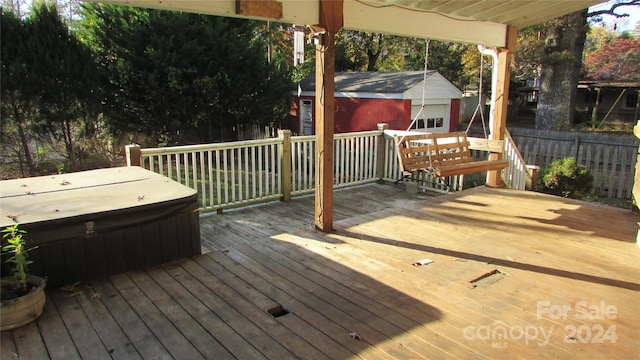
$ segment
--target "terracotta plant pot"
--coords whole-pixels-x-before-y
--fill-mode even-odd
[[[42,313],[46,301],[44,289],[46,285],[46,281],[42,278],[30,274],[27,278],[27,282],[32,289],[29,293],[13,299],[7,298],[5,289],[16,286],[16,280],[12,277],[5,277],[0,280],[0,286],[2,290],[0,310],[0,330],[10,330],[27,324],[38,318]]]

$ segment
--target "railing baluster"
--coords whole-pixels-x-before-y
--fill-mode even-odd
[[[259,183],[259,195],[260,199],[263,196],[264,192],[263,178],[265,174],[265,168],[263,158],[263,146],[259,146],[258,149],[258,159],[261,161],[257,161],[259,168],[258,185]]]
[[[154,156],[150,156],[152,157],[149,157],[149,166],[148,170],[153,171],[155,171],[154,166],[154,161],[155,157]]]
[[[236,201],[236,186],[237,182],[236,163],[236,154],[238,150],[239,149],[233,149],[231,150],[230,151],[230,158],[231,156],[230,163],[231,167],[230,172],[231,184],[230,188],[231,194],[231,201],[234,202]]]
[[[244,150],[243,148],[244,158],[244,178],[245,182],[244,182],[246,185],[243,192],[244,192],[244,196],[243,200],[246,199],[250,199],[251,197],[249,175],[249,158],[250,148],[245,148]],[[241,186],[240,188],[241,192],[243,190]]]
[[[207,175],[209,190],[208,188],[209,195],[209,199],[208,206],[210,207],[214,206],[214,193],[213,166],[213,161],[212,156],[213,154],[211,150],[207,150],[207,160],[208,164],[207,169]]]
[[[191,173],[193,184],[192,188],[197,189],[197,181],[198,177],[197,174],[198,170],[197,165],[197,156],[198,152],[191,152]]]
[[[308,189],[309,182],[308,159],[309,154],[308,151],[308,143],[301,142],[297,144],[298,148],[298,168],[300,169],[299,174],[299,190],[304,190]]]
[[[275,144],[271,144],[271,160],[270,162],[272,170],[271,175],[271,193],[274,193],[276,188],[279,184],[276,180],[276,175],[280,175],[278,169],[276,165],[276,151],[277,149]]]
[[[199,152],[200,156],[199,157],[200,167],[199,165],[200,171],[200,179],[201,185],[200,183],[201,193],[201,206],[206,206],[207,202],[206,174],[208,173],[208,169],[205,165],[205,152]]]
[[[216,195],[217,205],[220,205],[219,206],[223,204],[222,197],[222,188],[221,163],[221,151],[223,150],[217,149],[215,151],[216,174]]]
[[[251,196],[248,196],[248,199],[258,197],[257,192],[256,164],[257,162],[255,156],[256,148],[257,147],[253,146],[250,148],[251,168]]]
[[[222,184],[224,192],[224,203],[229,203],[229,192],[228,185],[229,181],[228,166],[228,155],[229,149],[226,149],[222,151],[223,157],[223,180]]]
[[[182,163],[181,157],[181,153],[178,153],[174,156],[176,156],[176,168],[175,166],[176,172],[176,181],[182,184],[184,184],[182,180],[182,174],[181,161]]]
[[[282,165],[282,161],[276,161],[277,157],[274,156],[274,161],[277,169],[277,176],[275,177],[276,181],[276,185],[272,194],[281,195],[282,191],[281,190],[283,186],[282,180],[283,181],[281,174],[283,173]],[[274,155],[278,150],[277,144],[273,144],[274,151]]]

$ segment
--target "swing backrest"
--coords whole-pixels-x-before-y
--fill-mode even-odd
[[[492,160],[474,161],[470,153],[470,143],[465,132],[453,132],[436,134],[430,133],[400,137],[396,137],[398,155],[403,173],[411,173],[419,171],[428,171],[439,177],[443,177],[477,172],[503,169],[509,165],[509,160]]]
[[[400,165],[402,171],[410,173],[415,171],[430,170],[431,166],[430,156],[432,153],[427,135],[430,134],[420,134],[416,135],[396,136],[395,139],[397,146],[397,153]]]
[[[453,133],[444,133],[440,134],[430,133],[415,135],[407,135],[403,137],[396,137],[398,151],[397,151],[402,170],[405,172],[412,172],[422,170],[431,170],[442,167],[465,163],[473,161],[469,148],[469,143],[465,132],[455,132]]]
[[[434,168],[441,168],[464,163],[472,162],[473,160],[470,153],[470,143],[465,132],[454,132],[450,133],[428,134],[428,138],[431,143],[431,166]]]

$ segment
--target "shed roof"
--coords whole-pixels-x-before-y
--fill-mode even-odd
[[[335,75],[335,92],[364,93],[404,93],[420,83],[424,78],[424,71],[406,71],[404,72],[337,72]],[[312,74],[299,83],[302,91],[315,91],[315,75]],[[428,78],[438,73],[434,70],[427,71],[427,78]]]

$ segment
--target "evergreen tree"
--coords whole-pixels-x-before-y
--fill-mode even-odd
[[[37,175],[38,159],[34,157],[34,153],[45,156],[42,144],[48,143],[49,147],[65,157],[73,170],[78,168],[75,142],[81,134],[79,131],[85,128],[85,120],[90,122],[93,117],[89,116],[91,106],[96,100],[92,97],[96,83],[95,68],[90,52],[75,37],[59,17],[55,5],[40,3],[31,9],[29,15],[21,19],[12,11],[5,11],[2,15],[2,115],[3,121],[2,128],[3,142],[11,146],[20,161],[25,164],[28,175]]]
[[[37,81],[31,73],[31,59],[26,46],[30,40],[24,22],[12,11],[3,10],[0,22],[1,28],[0,54],[1,58],[1,77],[2,83],[0,88],[2,97],[0,104],[0,114],[2,118],[1,127],[2,157],[4,162],[11,157],[5,152],[12,152],[18,158],[22,175],[35,175],[37,168],[36,160],[33,154],[33,133],[34,123],[38,108]]]
[[[109,5],[86,4],[83,11],[85,40],[92,45],[99,56],[106,87],[105,114],[114,133],[130,132],[146,134],[156,140],[151,145],[220,141],[224,128],[241,124],[276,124],[285,119],[290,101],[288,91],[292,90],[286,67],[268,63],[264,39],[255,35],[259,29],[256,22],[195,14],[133,8]]]
[[[27,43],[27,50],[33,59],[31,71],[34,77],[38,79],[40,96],[39,113],[40,121],[38,134],[42,140],[48,141],[53,149],[66,157],[71,170],[78,170],[80,167],[77,155],[80,151],[75,142],[88,134],[84,130],[92,128],[91,124],[97,119],[98,106],[98,80],[95,63],[90,49],[80,42],[60,17],[54,4],[42,4],[35,7],[27,20],[31,38],[36,40]]]

